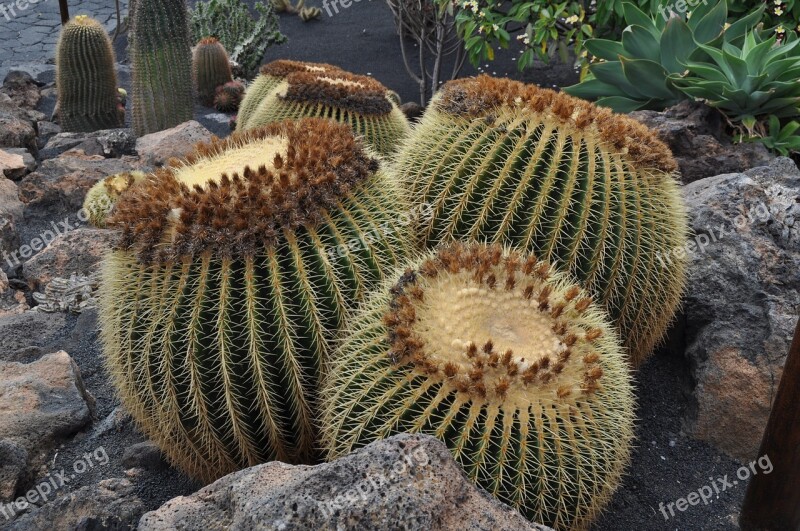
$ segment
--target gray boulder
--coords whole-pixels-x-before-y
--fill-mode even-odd
[[[778,158],[771,166],[755,168],[744,173],[723,175],[688,184],[684,190],[690,211],[691,227],[696,235],[690,244],[689,281],[685,299],[684,340],[694,382],[694,410],[686,423],[690,433],[739,459],[748,460],[755,458],[800,311],[800,171],[790,159]]]
[[[650,111],[637,111],[629,115],[650,127],[670,148],[679,164],[682,182],[687,183],[724,173],[740,172],[756,166],[767,164],[774,158],[763,145],[755,143],[735,144],[726,136],[724,124],[719,113],[706,105],[689,101],[685,101],[662,112]]]
[[[134,485],[126,479],[113,478],[100,481],[96,486],[87,486],[62,496],[39,507],[29,506],[21,510],[31,510],[17,519],[8,527],[9,531],[39,531],[47,529],[70,531],[120,531],[133,529],[144,511],[144,503],[136,496]]]
[[[493,499],[470,483],[445,446],[432,437],[403,434],[375,443],[334,462],[317,466],[293,466],[278,462],[261,465],[228,475],[191,496],[175,498],[157,510],[144,515],[139,525],[139,531],[196,530],[298,530],[333,531],[378,529],[437,530],[467,529],[493,531],[544,530],[548,528],[531,524],[517,512]]]

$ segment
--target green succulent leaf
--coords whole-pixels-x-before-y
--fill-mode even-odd
[[[669,99],[674,97],[675,95],[668,85],[667,74],[666,70],[657,62],[644,59],[629,60],[621,58],[622,69],[627,80],[632,84],[636,83],[646,94],[650,94],[653,97]]]
[[[724,26],[727,21],[727,5],[725,1],[720,1],[705,15],[701,9],[696,9],[688,24],[693,31],[696,42],[703,44],[713,40],[722,33]]]
[[[660,41],[660,55],[661,63],[668,72],[673,73],[678,73],[684,71],[691,55],[697,48],[693,41],[691,30],[684,20],[673,16],[667,23],[663,34]]]
[[[586,49],[594,56],[607,61],[616,61],[620,55],[625,55],[625,49],[620,42],[604,39],[590,39],[585,42]]]
[[[660,60],[661,52],[659,38],[642,26],[632,25],[623,30],[622,37],[622,45],[627,53],[626,56],[652,60],[656,61]]]

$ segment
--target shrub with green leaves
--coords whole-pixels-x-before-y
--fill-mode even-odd
[[[762,123],[758,124],[756,134],[749,136],[740,135],[740,140],[747,142],[757,142],[762,144],[767,148],[783,156],[790,156],[795,153],[800,153],[800,137],[797,133],[800,128],[800,122],[793,120],[783,125],[777,116],[771,115],[768,119],[766,124]]]
[[[248,79],[255,76],[267,50],[270,46],[286,42],[286,37],[280,32],[278,19],[272,2],[255,2],[254,7],[260,16],[255,20],[246,4],[239,0],[209,0],[198,2],[191,13],[191,28],[195,42],[206,37],[216,37],[230,54],[230,58],[241,66],[244,74]]]
[[[581,83],[564,89],[568,94],[590,100],[619,112],[630,112],[643,109],[660,110],[692,97],[675,84],[674,75],[681,75],[690,61],[702,62],[712,53],[721,47],[724,41],[737,42],[760,21],[763,7],[756,10],[728,26],[728,10],[724,2],[699,4],[688,19],[675,16],[667,20],[660,14],[647,14],[630,2],[624,5],[624,16],[627,24],[620,41],[601,39],[591,39],[586,42],[586,48],[597,60],[588,67],[588,74]]]

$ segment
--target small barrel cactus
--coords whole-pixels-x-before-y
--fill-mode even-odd
[[[120,127],[124,125],[124,107],[121,116],[118,110],[118,92],[114,53],[108,34],[99,22],[86,16],[80,15],[67,23],[62,30],[57,46],[56,55],[56,78],[58,97],[58,113],[63,132],[89,132]]]
[[[395,284],[375,293],[348,326],[348,333],[335,353],[323,396],[323,442],[331,460],[381,438],[404,432],[429,434],[445,443],[471,480],[530,519],[559,529],[585,529],[611,497],[628,462],[634,425],[634,404],[632,380],[621,345],[605,314],[580,287],[535,258],[494,245],[454,243],[412,264]]]
[[[192,119],[194,111],[191,68],[192,60],[186,0],[136,0],[131,10],[131,28],[132,104],[133,128],[136,135],[141,136],[173,127]]]
[[[245,89],[243,85],[236,81],[231,81],[217,88],[214,100],[214,106],[218,111],[226,113],[235,112],[239,108],[244,96]]]
[[[195,48],[193,56],[193,69],[195,85],[197,89],[198,97],[202,105],[209,107],[213,105],[218,88],[233,80],[229,57],[223,45],[214,37],[206,37],[201,40]]]
[[[685,247],[688,230],[687,214],[674,174],[678,168],[668,148],[640,122],[566,95],[509,80],[480,77],[449,82],[433,100],[423,118],[397,156],[393,171],[409,190],[411,197],[433,205],[433,214],[420,229],[421,244],[427,247],[453,239],[498,242],[535,253],[573,276],[606,308],[625,344],[634,367],[639,365],[662,337],[679,304],[686,277],[686,261],[673,251]]]
[[[356,134],[363,136],[367,144],[377,153],[384,156],[395,152],[404,138],[410,133],[409,121],[391,98],[388,89],[374,79],[366,76],[360,76],[341,71],[337,72],[292,72],[267,95],[252,114],[246,125],[239,128],[247,129],[286,119],[297,119],[305,117],[323,117],[350,125]]]
[[[299,71],[324,73],[342,70],[338,67],[322,63],[314,63],[286,60],[277,60],[261,66],[259,75],[248,87],[237,117],[237,127],[241,130],[248,128],[248,123],[253,113],[265,98],[291,73]]]
[[[146,176],[145,172],[135,171],[133,172],[113,175],[102,180],[97,183],[89,190],[84,201],[83,208],[88,215],[88,219],[90,224],[98,228],[105,228],[106,224],[106,218],[113,209],[122,194],[136,184],[144,180]]]
[[[159,170],[124,195],[107,224],[120,232],[120,242],[104,261],[100,301],[104,355],[122,401],[144,433],[159,445],[168,458],[191,476],[208,482],[237,469],[272,460],[309,464],[319,458],[317,430],[318,400],[331,346],[347,312],[410,253],[404,235],[402,194],[346,126],[322,119],[278,123],[199,146],[193,155]]]

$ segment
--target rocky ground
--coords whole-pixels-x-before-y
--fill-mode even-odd
[[[170,529],[176,521],[199,522],[211,529],[268,519],[294,530],[313,520],[315,528],[380,521],[386,526],[428,529],[433,525],[480,529],[523,529],[527,524],[465,482],[438,444],[426,438],[400,438],[382,443],[335,463],[313,468],[268,464],[235,474],[193,495],[201,487],[168,466],[119,407],[101,360],[94,295],[97,285],[97,265],[113,234],[84,226],[79,214],[85,191],[102,178],[125,170],[153,168],[214,133],[227,134],[227,117],[198,107],[197,121],[135,140],[128,129],[64,135],[50,119],[54,103],[53,66],[45,64],[47,53],[31,47],[29,75],[11,72],[0,90],[0,520],[0,529]],[[690,276],[683,310],[664,348],[637,373],[639,419],[636,448],[626,479],[594,529],[673,529],[734,530],[747,479],[736,479],[741,465],[757,458],[758,445],[786,355],[800,300],[800,170],[789,159],[775,159],[758,146],[732,146],[715,117],[698,106],[682,105],[662,113],[644,112],[635,116],[657,130],[678,157],[693,230]],[[388,63],[391,23],[377,1],[358,4],[338,15],[305,25],[291,17],[282,19],[291,44],[268,52],[273,55],[338,63],[361,73],[372,73],[410,100],[415,94],[405,74]],[[394,462],[416,454],[428,457],[412,463],[385,487],[345,501],[327,493],[364,489],[357,477],[388,475]],[[704,502],[665,518],[660,508],[725,479],[731,484]],[[25,15],[50,13],[56,0],[47,0]],[[372,48],[365,50],[357,30],[368,27]],[[337,24],[350,39],[334,47]],[[127,66],[120,65],[120,80],[128,82]],[[1,46],[11,38],[0,25]],[[12,503],[26,495],[32,504]],[[321,49],[331,50],[332,57],[320,57]],[[334,509],[339,519],[325,517]]]

